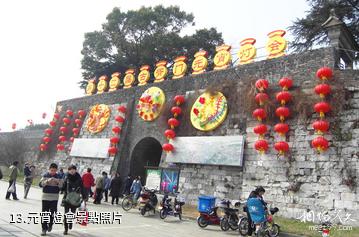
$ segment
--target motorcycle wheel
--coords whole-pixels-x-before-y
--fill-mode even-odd
[[[160,213],[160,218],[163,219],[165,219],[167,216],[167,214],[165,210],[163,209],[161,209],[159,215]]]
[[[122,202],[122,206],[123,210],[128,211],[132,208],[133,204],[133,202],[131,198],[124,198]]]
[[[280,226],[276,224],[273,224],[271,228],[268,229],[268,236],[271,237],[275,237],[279,236],[280,230]]]
[[[208,226],[208,222],[201,216],[200,215],[197,219],[197,224],[202,228],[204,228]]]
[[[246,217],[242,217],[244,218],[241,218],[238,224],[238,228],[239,232],[242,236],[246,236],[248,233],[249,229],[249,225],[248,218]]]
[[[220,223],[220,227],[222,231],[228,231],[230,227],[229,223],[227,218],[221,218]]]
[[[145,208],[141,208],[140,213],[143,217],[146,213],[146,209]]]

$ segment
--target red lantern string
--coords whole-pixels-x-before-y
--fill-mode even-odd
[[[260,154],[264,154],[268,149],[268,143],[264,138],[264,136],[267,131],[268,130],[266,125],[262,123],[259,124],[253,128],[254,133],[255,133],[259,136],[259,140],[255,141],[254,147]],[[269,82],[265,79],[260,79],[255,82],[255,86],[259,92],[258,91],[255,97],[256,102],[260,105],[258,106],[261,107],[267,102],[269,98],[267,94],[263,92],[269,87]],[[262,108],[258,108],[253,111],[253,117],[257,119],[260,123],[261,122],[266,118],[266,111]]]
[[[168,141],[169,141],[175,138],[176,136],[176,132],[173,130],[180,125],[180,121],[177,118],[178,116],[182,114],[182,110],[180,106],[185,102],[185,97],[182,95],[176,95],[173,100],[175,104],[171,109],[171,112],[173,116],[173,118],[169,118],[167,123],[170,128],[165,131],[164,134],[164,135]],[[174,150],[174,146],[170,143],[165,143],[164,145],[163,143],[162,149],[167,153],[171,152]]]
[[[113,132],[115,136],[110,138],[110,147],[108,148],[108,152],[109,156],[114,156],[118,153],[119,149],[118,147],[120,140],[119,134],[121,133],[121,127],[117,126],[116,126],[112,128],[112,132]],[[124,105],[122,105],[117,108],[118,112],[123,114],[122,116],[120,115],[116,116],[115,119],[118,123],[123,124],[125,120],[125,117],[124,117],[127,111],[127,107]]]
[[[321,101],[315,104],[313,108],[317,114],[319,112],[319,120],[316,120],[312,125],[316,133],[320,135],[312,140],[312,147],[315,148],[318,154],[323,152],[327,150],[329,146],[329,142],[322,135],[329,130],[329,122],[324,119],[326,113],[330,112],[331,109],[330,104],[325,101],[326,96],[330,94],[331,90],[331,86],[325,83],[333,77],[333,72],[331,68],[327,67],[323,67],[318,69],[316,73],[317,78],[322,82],[314,87],[314,92],[320,97]]]
[[[286,135],[290,129],[288,124],[286,122],[285,124],[285,119],[289,117],[290,115],[290,111],[288,107],[286,107],[286,104],[292,100],[292,94],[287,90],[293,86],[293,81],[291,78],[285,77],[279,80],[278,84],[282,89],[282,91],[278,92],[276,95],[276,99],[280,104],[281,106],[276,109],[275,113],[277,117],[279,117],[280,121],[282,121],[274,126],[274,131],[280,135],[281,139],[281,140],[276,142],[274,145],[275,150],[278,152],[278,156],[282,156],[289,151],[289,144],[285,141]]]

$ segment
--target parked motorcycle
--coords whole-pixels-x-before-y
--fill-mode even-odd
[[[140,213],[143,217],[147,212],[153,211],[154,215],[155,213],[155,211],[158,201],[156,194],[157,191],[153,189],[149,190],[149,189],[144,188],[140,195],[139,206]]]
[[[231,202],[232,201],[228,200],[225,207],[223,207],[224,215],[221,219],[220,224],[221,229],[224,231],[228,231],[229,229],[236,230],[238,229],[238,220],[239,222],[238,214],[239,210],[235,208],[230,208]],[[234,205],[234,207],[238,207],[242,204],[240,202],[236,202]]]
[[[202,228],[204,228],[208,226],[209,225],[220,225],[221,219],[218,215],[217,210],[218,212],[218,208],[230,207],[229,206],[229,204],[227,200],[223,200],[219,202],[218,205],[206,211],[201,211],[197,219],[197,224]]]
[[[164,219],[169,215],[177,217],[178,216],[181,221],[182,219],[182,207],[185,203],[183,199],[178,196],[179,193],[178,192],[174,199],[174,207],[173,209],[171,203],[172,199],[170,198],[169,198],[168,194],[165,194],[163,198],[159,208],[160,210],[160,218],[163,219]]]

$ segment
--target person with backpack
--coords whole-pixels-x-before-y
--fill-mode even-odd
[[[62,189],[64,193],[62,204],[64,208],[64,235],[68,235],[68,230],[71,230],[74,222],[77,220],[75,219],[69,218],[72,213],[74,218],[76,215],[76,209],[81,206],[82,201],[87,200],[86,194],[80,174],[77,171],[77,167],[74,165],[70,165],[68,168],[68,172],[66,178],[65,176],[64,184]]]
[[[42,189],[42,212],[51,212],[50,218],[50,222],[42,222],[42,231],[41,236],[45,236],[47,232],[51,232],[54,221],[54,216],[57,211],[57,207],[58,203],[60,188],[62,188],[63,180],[58,176],[57,172],[58,166],[54,163],[50,164],[48,172],[45,173],[41,179],[39,185]]]
[[[18,161],[14,161],[12,165],[9,168],[9,186],[6,195],[6,200],[10,200],[10,196],[12,193],[13,199],[14,200],[20,200],[17,198],[16,191],[16,181],[19,171],[17,167],[19,163]]]

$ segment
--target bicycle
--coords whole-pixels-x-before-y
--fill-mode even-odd
[[[122,205],[123,210],[128,211],[137,206],[137,202],[134,202],[134,193],[133,195],[132,193],[127,195],[123,198],[122,202],[121,207]]]

